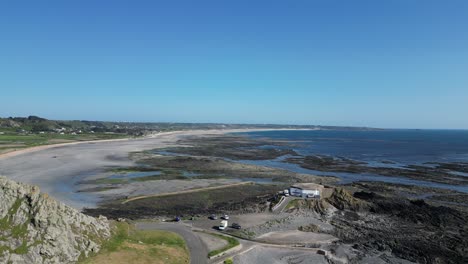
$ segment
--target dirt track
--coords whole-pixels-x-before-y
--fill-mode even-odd
[[[148,198],[160,197],[173,195],[178,194],[190,193],[202,191],[213,190],[226,188],[243,185],[252,184],[252,182],[241,182],[239,183],[230,184],[219,186],[209,187],[196,189],[183,191],[175,192],[164,193],[152,195],[139,196],[130,198],[121,203],[123,204],[137,200]]]

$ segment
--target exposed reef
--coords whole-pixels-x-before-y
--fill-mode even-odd
[[[368,166],[367,163],[339,157],[334,157],[319,155],[314,156],[296,157],[292,157],[285,160],[287,162],[297,164],[306,169],[329,172],[363,173],[375,175],[376,177],[380,176],[403,177],[418,180],[430,181],[437,183],[456,185],[468,185],[468,177],[454,174],[449,171],[449,168],[456,169],[463,172],[466,168],[464,163],[446,163],[434,166],[424,166],[412,165],[401,167],[376,167]]]

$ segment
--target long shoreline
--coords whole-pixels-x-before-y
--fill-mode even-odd
[[[79,192],[81,182],[87,179],[94,179],[106,177],[110,168],[133,166],[134,162],[128,158],[129,153],[170,146],[174,146],[181,137],[190,136],[199,136],[220,135],[229,133],[280,130],[286,129],[219,129],[217,130],[188,130],[164,132],[141,138],[130,138],[103,140],[85,141],[55,144],[34,147],[7,153],[0,155],[0,175],[16,181],[38,186],[45,192],[57,199],[75,208],[92,207],[96,206],[102,199],[100,194],[85,193]],[[193,187],[205,187],[216,182],[216,180],[199,180]],[[173,191],[179,191],[178,185],[171,187]],[[125,190],[131,195],[134,190]],[[224,182],[228,184],[233,182]]]
[[[55,148],[70,146],[81,144],[98,143],[114,142],[136,140],[142,140],[149,139],[161,136],[171,135],[178,134],[187,134],[189,137],[192,133],[195,134],[218,134],[239,133],[250,132],[273,131],[285,131],[289,130],[291,131],[318,130],[316,129],[296,129],[280,128],[276,129],[272,128],[270,129],[228,129],[224,130],[220,129],[206,130],[181,130],[165,132],[158,133],[143,137],[110,139],[79,141],[63,143],[51,144],[43,145],[39,146],[29,147],[0,154],[0,159],[8,158],[24,154]]]

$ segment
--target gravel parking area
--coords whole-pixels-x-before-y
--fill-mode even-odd
[[[318,233],[310,232],[303,232],[294,230],[292,231],[285,231],[273,232],[267,233],[256,238],[256,240],[265,242],[270,243],[293,244],[318,244],[316,245],[325,244],[329,244],[334,241],[338,240],[337,238],[331,235],[327,234]]]
[[[267,213],[250,213],[252,214],[230,215],[228,221],[229,225],[228,230],[229,230],[232,223],[237,223],[241,225],[242,229],[249,228],[277,219],[283,218],[285,217],[277,214]],[[205,229],[217,229],[217,227],[220,223],[222,215],[217,215],[219,220],[210,220],[208,215],[202,217],[192,222],[193,226],[198,228]]]
[[[209,252],[220,249],[224,247],[228,244],[228,241],[225,240],[209,234],[201,232],[195,232],[195,233],[202,241],[206,246],[207,247]]]

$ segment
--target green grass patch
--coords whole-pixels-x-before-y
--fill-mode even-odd
[[[17,199],[13,204],[8,211],[8,212],[4,218],[0,219],[0,230],[7,230],[11,228],[11,221],[10,217],[16,214],[20,207],[24,199]],[[12,228],[15,229],[16,227]]]
[[[252,239],[257,235],[253,232],[245,229],[243,230],[239,230],[229,231],[229,233],[230,235],[245,239],[250,240]]]
[[[165,231],[153,230],[148,231],[136,231],[130,236],[129,240],[134,242],[138,242],[140,241],[146,244],[155,245],[164,245],[177,247],[184,248],[185,246],[185,241],[181,237],[174,233],[169,233]]]
[[[285,209],[299,208],[300,206],[300,202],[301,200],[296,199],[294,200],[288,201],[290,202],[286,205]]]
[[[5,246],[0,247],[0,252],[7,250],[16,254],[25,254],[28,252],[27,239],[27,233],[28,235],[27,227],[30,221],[31,217],[32,216],[28,215],[28,219],[23,223],[18,225],[12,225],[12,216],[17,213],[22,204],[25,199],[17,199],[9,209],[7,214],[4,218],[0,219],[0,231],[6,231],[9,233],[8,238],[4,237],[0,237],[0,240],[5,240],[11,238],[23,239],[23,243],[18,247],[14,249],[9,248]]]
[[[112,226],[113,230],[111,238],[103,243],[100,252],[85,259],[82,254],[78,263],[100,263],[100,260],[107,259],[111,259],[123,264],[122,259],[115,259],[121,257],[127,258],[133,255],[133,259],[125,262],[131,263],[131,261],[138,264],[138,259],[140,259],[145,263],[150,263],[146,260],[153,259],[169,259],[167,263],[188,263],[188,250],[185,241],[178,235],[174,233],[166,231],[154,230],[144,231],[135,229],[134,226],[126,222],[114,222]],[[185,257],[186,261],[182,262],[171,260],[174,256],[169,256],[168,253],[167,248],[177,249],[179,256],[174,258]]]
[[[219,238],[227,241],[228,243],[226,246],[220,249],[214,250],[208,253],[208,257],[212,257],[228,250],[239,245],[240,244],[238,240],[235,238],[218,234],[208,233],[206,234],[208,234]]]
[[[112,237],[107,241],[102,244],[102,249],[108,252],[112,252],[118,250],[121,245],[126,241],[137,243],[141,242],[148,245],[164,245],[185,248],[185,241],[179,236],[177,234],[164,231],[154,230],[145,231],[137,230],[131,225],[125,222],[116,222],[114,226],[114,231]]]
[[[17,238],[21,238],[26,236],[27,234],[27,227],[28,223],[24,223],[24,224],[17,225],[12,227],[11,232],[12,237]]]
[[[222,263],[227,264],[233,264],[234,263],[232,259],[230,258],[223,261],[225,262]]]
[[[12,250],[8,247],[3,245],[0,245],[0,253],[4,252],[5,251],[11,252],[10,251]]]
[[[88,141],[108,139],[117,139],[130,137],[125,134],[107,134],[103,133],[87,134],[76,134],[78,135],[66,134],[62,135],[53,133],[39,134],[29,134],[25,135],[21,134],[15,134],[9,133],[7,134],[0,135],[0,147],[3,145],[19,144],[25,147],[29,147],[61,143],[60,141],[62,140],[66,142],[69,141]],[[18,148],[16,147],[9,147],[12,148]]]
[[[12,251],[15,254],[27,254],[28,252],[28,248],[26,240],[24,240],[22,244],[18,247]]]
[[[111,238],[103,243],[102,248],[102,250],[109,252],[111,252],[115,251],[129,238],[130,230],[130,226],[128,223],[124,222],[116,222],[114,226],[114,232]]]
[[[4,218],[0,219],[0,230],[6,230],[10,227],[10,223],[8,213]]]

